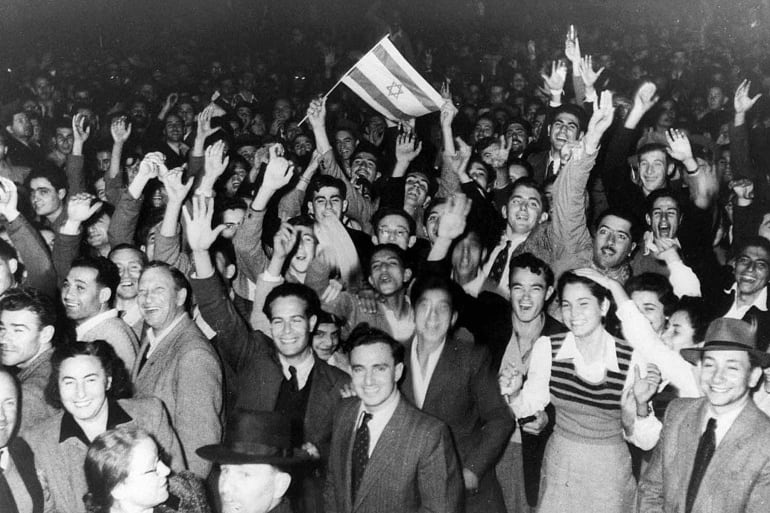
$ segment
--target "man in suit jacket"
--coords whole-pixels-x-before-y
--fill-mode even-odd
[[[43,491],[37,477],[32,451],[24,440],[13,436],[20,407],[19,394],[19,388],[13,376],[7,371],[0,368],[0,510],[4,513],[42,513],[44,506]]]
[[[770,311],[768,307],[768,282],[770,278],[770,241],[757,235],[743,239],[738,246],[734,263],[734,273],[735,283],[728,292],[724,293],[715,306],[712,317],[729,317],[748,321],[753,318],[758,323],[758,349],[767,350],[770,345]]]
[[[195,452],[199,447],[219,442],[222,432],[223,397],[222,382],[222,371],[219,359],[214,349],[186,312],[185,305],[187,298],[187,281],[180,271],[163,263],[152,263],[145,268],[139,280],[139,305],[145,322],[148,327],[132,372],[132,378],[138,395],[155,396],[162,400],[168,410],[172,425],[179,438],[189,469],[205,480],[211,468],[211,463],[198,456]]]
[[[353,374],[352,385],[358,397],[345,400],[337,414],[334,426],[325,495],[326,513],[377,512],[441,512],[450,513],[462,511],[462,482],[457,458],[449,430],[444,423],[419,411],[402,397],[396,386],[404,371],[404,347],[383,331],[362,325],[351,334],[351,363]],[[363,435],[361,450],[367,450],[363,465],[356,467],[356,442]]]
[[[740,319],[716,319],[709,327],[703,348],[683,349],[681,354],[691,362],[701,362],[701,387],[706,397],[697,399],[675,399],[668,407],[661,436],[650,463],[639,484],[638,511],[645,513],[658,512],[707,513],[768,511],[770,507],[770,419],[755,406],[750,394],[762,375],[761,368],[770,366],[770,355],[756,349],[756,335],[752,326]]]
[[[217,334],[218,348],[222,358],[237,374],[236,407],[283,413],[290,417],[295,441],[320,455],[320,464],[313,469],[308,479],[298,478],[306,510],[320,511],[322,498],[322,476],[329,452],[334,411],[341,398],[341,391],[349,382],[348,375],[314,356],[312,349],[312,337],[320,307],[318,296],[307,286],[295,283],[285,283],[272,290],[266,297],[264,312],[270,321],[272,339],[260,331],[250,331],[244,320],[239,316],[215,270],[208,249],[216,236],[206,212],[214,205],[207,205],[203,198],[195,198],[197,214],[186,223],[189,244],[193,252],[196,274],[191,280],[192,286],[202,317]]]
[[[445,278],[433,275],[428,275],[415,281],[410,294],[415,314],[415,336],[407,351],[408,371],[400,388],[405,397],[422,410],[446,422],[449,426],[458,449],[466,492],[466,511],[471,512],[505,512],[501,489],[495,473],[495,466],[505,448],[514,428],[514,419],[499,393],[495,371],[492,367],[489,350],[458,334],[449,335],[457,316],[454,306],[452,284]]]

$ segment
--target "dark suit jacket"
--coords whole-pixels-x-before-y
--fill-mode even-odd
[[[27,492],[31,497],[33,504],[33,513],[42,513],[44,509],[44,502],[43,491],[37,476],[33,454],[27,443],[21,437],[15,437],[9,443],[7,447],[11,459],[25,486]],[[13,497],[0,497],[0,505],[5,504],[14,504]],[[6,513],[16,513],[13,510]]]
[[[236,407],[270,411],[274,410],[284,376],[271,339],[260,331],[250,331],[245,322],[236,312],[219,278],[215,275],[205,279],[191,278],[191,284],[203,318],[217,333],[216,339],[221,356],[237,375]],[[321,452],[322,460],[326,461],[332,430],[333,412],[341,399],[340,389],[350,382],[349,376],[342,371],[327,364],[322,360],[316,358],[304,424],[304,441],[313,443]]]
[[[550,150],[540,151],[540,152],[531,154],[526,160],[533,166],[533,177],[541,186],[547,178],[547,168]]]
[[[461,466],[472,471],[480,480],[479,492],[472,500],[485,503],[485,511],[505,511],[494,470],[496,464],[508,442],[515,426],[513,417],[499,392],[496,376],[496,370],[492,368],[490,352],[486,348],[453,336],[447,340],[430,381],[422,410],[440,419],[448,424],[458,450]],[[400,388],[405,397],[414,404],[412,370],[408,368]],[[406,354],[411,355],[411,344],[407,347]]]
[[[754,401],[750,400],[736,419],[716,449],[701,483],[691,513],[764,512],[770,511],[770,419],[755,406]],[[660,439],[654,451],[652,459],[639,484],[638,497],[638,511],[642,513],[664,512],[675,513],[684,512],[687,490],[704,420],[707,413],[707,398],[692,399],[676,399],[671,402],[667,410]]]
[[[365,470],[355,502],[351,505],[351,463],[355,426],[361,403],[356,397],[344,400],[335,418],[325,495],[326,513],[408,513],[429,512],[456,513],[462,511],[463,484],[457,458],[448,428],[443,422],[421,412],[401,397],[394,413],[377,442]]]

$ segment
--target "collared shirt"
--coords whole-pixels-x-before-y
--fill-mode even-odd
[[[111,309],[93,316],[80,324],[76,328],[76,334],[79,341],[86,333],[87,333],[107,319],[118,317],[118,313],[117,309]]]
[[[602,339],[603,347],[602,359],[592,363],[586,361],[581,353],[578,349],[574,335],[571,333],[566,336],[561,348],[555,356],[553,360],[573,360],[575,370],[580,377],[592,383],[597,383],[603,380],[607,371],[620,372],[616,354],[615,339],[604,330]]]
[[[713,410],[710,404],[707,410],[707,413],[702,422],[701,429],[701,434],[705,431],[709,418],[715,418],[716,420],[715,437],[716,445],[719,445],[737,418],[744,409],[746,405],[751,398],[747,396],[742,407],[736,408],[720,415]]]
[[[85,434],[82,428],[68,411],[64,411],[61,421],[59,443],[61,443],[70,438],[75,438],[81,441],[84,445],[89,446],[91,442]],[[133,421],[132,417],[121,407],[117,401],[108,399],[108,415],[107,419],[106,430],[112,429],[118,426]]]
[[[304,389],[315,362],[315,358],[313,352],[309,350],[307,357],[302,361],[298,363],[291,363],[287,362],[284,356],[278,353],[278,358],[282,368],[283,375],[287,380],[291,380],[291,374],[289,369],[290,365],[295,367],[297,374],[298,389]]]
[[[122,311],[121,317],[124,322],[130,326],[134,325],[141,321],[142,319],[141,309],[139,308],[138,304],[134,303],[126,310]]]
[[[153,328],[147,328],[147,335],[149,342],[149,347],[147,351],[147,359],[153,353],[167,335],[181,322],[183,318],[187,316],[187,312],[181,312],[171,324],[156,335]]]
[[[404,343],[411,339],[414,334],[415,326],[412,306],[408,297],[404,297],[408,311],[408,314],[401,319],[398,319],[395,312],[387,308],[384,303],[379,303],[379,309],[382,313],[390,328],[390,334],[398,341]]]
[[[759,310],[767,312],[767,299],[768,297],[767,286],[765,286],[755,299],[752,304],[740,307],[737,306],[737,284],[735,284],[726,292],[735,292],[735,298],[730,309],[723,317],[737,319],[742,319],[751,308],[751,307],[755,307]]]
[[[424,375],[422,372],[417,353],[418,342],[416,340],[412,346],[410,360],[415,402],[418,408],[422,408],[432,376],[445,346],[445,341],[440,344],[433,352],[428,355],[427,364]]]
[[[392,417],[400,401],[400,394],[396,390],[376,412],[368,411],[362,403],[356,421],[354,432],[360,427],[363,417],[364,412],[367,410],[372,416],[367,425],[369,429],[369,443],[368,454],[371,458],[374,449],[386,426]]]
[[[518,246],[524,242],[529,234],[515,234],[510,238],[506,233],[500,242],[492,252],[483,268],[483,274],[485,278],[488,277],[499,253],[505,250],[507,242],[510,240],[511,242],[505,264],[498,286],[494,291],[503,297],[508,299],[510,295],[509,284],[509,266],[511,257]]]

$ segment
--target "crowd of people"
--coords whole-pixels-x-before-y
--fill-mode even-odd
[[[756,49],[738,48],[716,38],[707,48],[699,32],[608,34],[569,25],[564,36],[527,40],[470,32],[434,49],[406,31],[396,10],[380,17],[374,8],[368,15],[445,99],[439,112],[394,124],[342,86],[324,95],[365,49],[292,29],[280,44],[247,53],[191,53],[189,45],[152,54],[46,52],[15,71],[0,108],[0,511],[13,513],[224,512],[330,513],[341,512],[752,512],[770,509],[770,173],[770,68]]]

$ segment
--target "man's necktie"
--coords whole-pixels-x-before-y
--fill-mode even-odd
[[[686,498],[685,513],[690,513],[697,495],[700,484],[712,457],[715,451],[716,443],[715,431],[716,427],[716,419],[709,418],[706,429],[700,439],[697,449],[692,473],[688,487]]]
[[[368,460],[368,454],[370,438],[368,423],[372,417],[371,413],[365,412],[360,426],[357,430],[355,435],[352,453],[352,481],[351,485],[352,501],[355,502],[356,495],[362,479]]]
[[[299,390],[297,374],[297,369],[293,366],[289,366],[290,378],[291,385],[292,389],[292,391],[296,392]]]
[[[5,477],[3,469],[0,467],[0,512],[16,513],[18,510],[9,485]]]
[[[505,246],[496,256],[490,269],[489,275],[489,279],[496,284],[499,285],[505,269],[505,266],[508,260],[508,253],[511,245],[511,241],[507,241]]]

